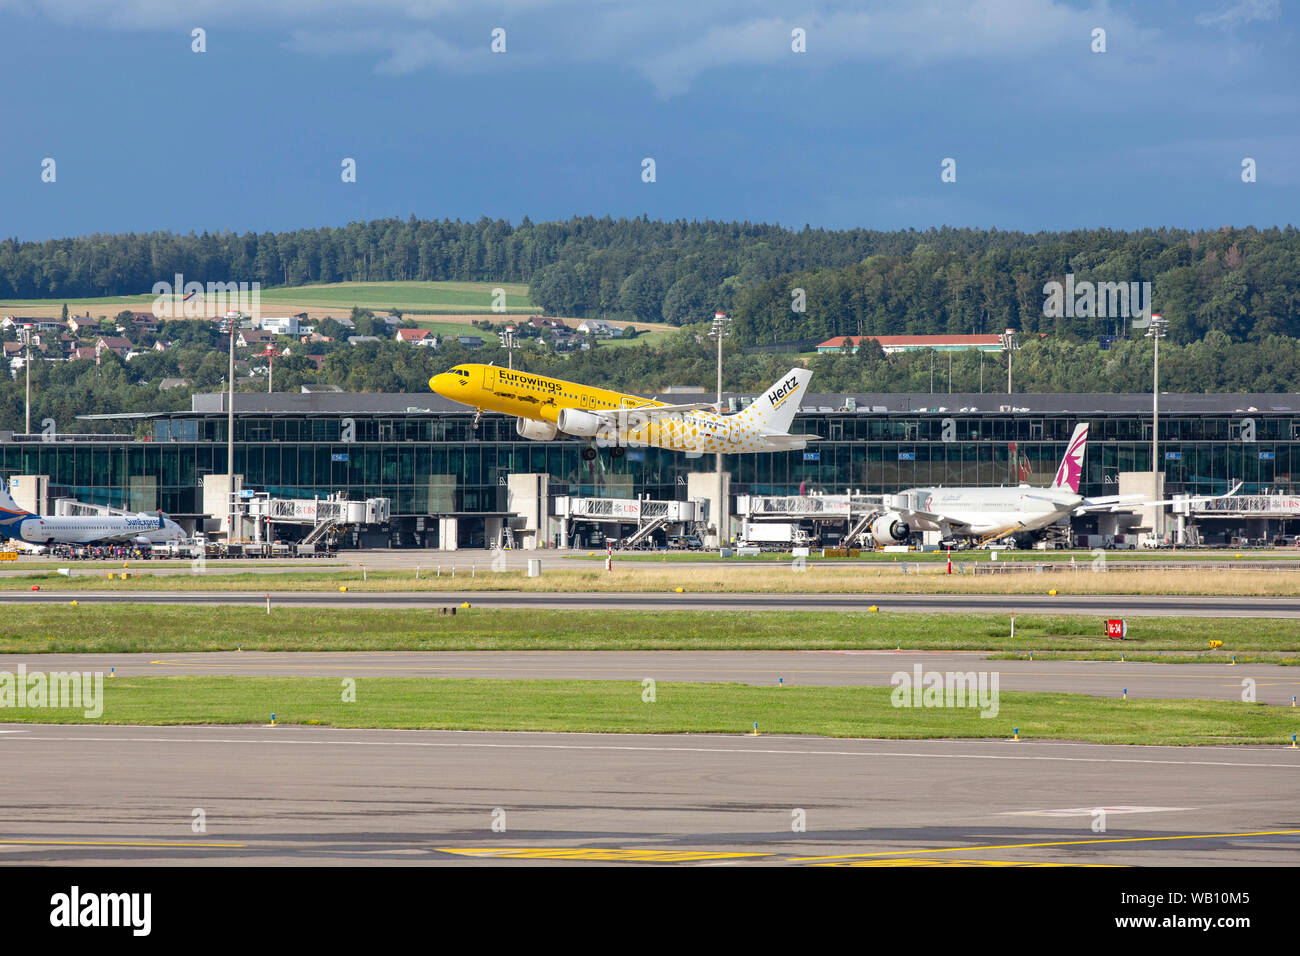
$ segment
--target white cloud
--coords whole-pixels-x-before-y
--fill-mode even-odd
[[[406,75],[431,66],[458,72],[469,70],[483,61],[483,55],[459,49],[436,34],[426,30],[365,29],[357,31],[333,30],[326,31],[294,30],[286,47],[296,52],[320,56],[379,53],[383,57],[374,68],[377,73],[391,75]]]
[[[1255,21],[1275,19],[1281,11],[1280,0],[1241,0],[1233,5],[1213,13],[1203,13],[1194,18],[1197,24],[1203,26],[1216,26],[1226,29]]]
[[[222,27],[280,33],[291,50],[314,56],[373,54],[377,72],[403,76],[426,68],[447,70],[553,68],[580,63],[632,67],[663,96],[683,95],[703,73],[737,67],[786,63],[796,56],[790,49],[792,28],[807,30],[807,52],[799,55],[808,66],[877,61],[911,70],[945,62],[989,60],[1018,65],[1087,51],[1093,27],[1106,28],[1113,48],[1153,50],[1152,58],[1169,53],[1168,37],[1098,0],[1083,8],[1070,0],[875,0],[869,5],[843,0],[683,0],[247,0],[201,0],[181,6],[167,0],[18,0],[19,7],[59,22],[153,31],[206,27],[210,34]],[[1206,17],[1206,24],[1232,24],[1276,16],[1278,0],[1239,0],[1234,6]],[[499,25],[509,30],[509,55],[487,57],[491,29]]]

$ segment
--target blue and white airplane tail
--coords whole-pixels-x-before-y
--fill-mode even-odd
[[[31,512],[19,507],[10,495],[7,482],[0,480],[0,521],[16,517],[28,517],[33,516]]]

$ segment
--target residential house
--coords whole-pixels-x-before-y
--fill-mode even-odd
[[[855,355],[863,341],[868,339],[875,340],[886,354],[931,349],[942,351],[961,351],[972,349],[984,352],[998,352],[1003,349],[998,334],[937,334],[928,335],[836,336],[817,345],[815,350],[820,354],[847,351]]]
[[[254,329],[241,329],[236,338],[236,346],[243,348],[258,346],[263,346],[274,343],[274,335],[266,331]]]
[[[616,326],[611,323],[601,320],[586,320],[577,327],[577,331],[583,334],[616,337],[620,337],[624,334],[622,327]]]
[[[438,344],[438,339],[429,329],[399,329],[396,334],[398,340],[415,346],[436,348]]]
[[[480,336],[461,335],[456,338],[458,342],[462,347],[469,348],[479,348],[484,345],[484,341]]]
[[[377,343],[381,341],[379,337],[371,335],[355,335],[347,337],[347,342],[351,345],[356,345],[366,343]]]
[[[260,326],[261,330],[276,335],[297,335],[302,334],[300,327],[300,319],[298,315],[283,317],[274,317],[262,318]]]
[[[103,352],[110,351],[120,356],[124,356],[134,348],[129,339],[119,336],[101,336],[96,340],[95,347],[96,360],[99,361]]]
[[[139,331],[144,332],[156,333],[159,328],[159,320],[150,312],[132,312],[130,321],[132,327]]]

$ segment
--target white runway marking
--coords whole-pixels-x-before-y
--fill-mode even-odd
[[[1118,806],[1112,807],[1103,807],[1051,809],[1014,811],[1003,812],[997,815],[1020,815],[1053,817],[1072,816],[1089,816],[1099,811],[1109,814],[1190,811],[1198,808],[1144,806]]]

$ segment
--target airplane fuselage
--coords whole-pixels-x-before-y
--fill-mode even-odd
[[[160,517],[140,516],[65,517],[25,515],[0,524],[0,536],[17,539],[31,544],[83,544],[140,542],[159,543],[184,537],[184,531],[172,520]]]
[[[674,407],[668,403],[544,376],[486,365],[462,364],[452,371],[434,376],[430,383],[431,390],[444,397],[479,410],[503,413],[537,425],[521,425],[520,432],[525,437],[548,441],[560,433],[596,440],[600,444],[622,446],[652,446],[689,453],[746,453],[784,450],[801,445],[767,439],[761,422],[747,414],[723,415],[712,410],[697,408],[659,415],[650,410]],[[797,403],[798,388],[790,386],[788,397]]]
[[[941,515],[949,521],[967,526],[969,534],[984,535],[1006,530],[1037,530],[1048,526],[1072,513],[1084,500],[1079,494],[1022,486],[998,488],[988,487],[916,488],[903,492],[917,502],[919,510]],[[947,530],[942,524],[919,516],[908,519],[914,526],[922,530]]]

